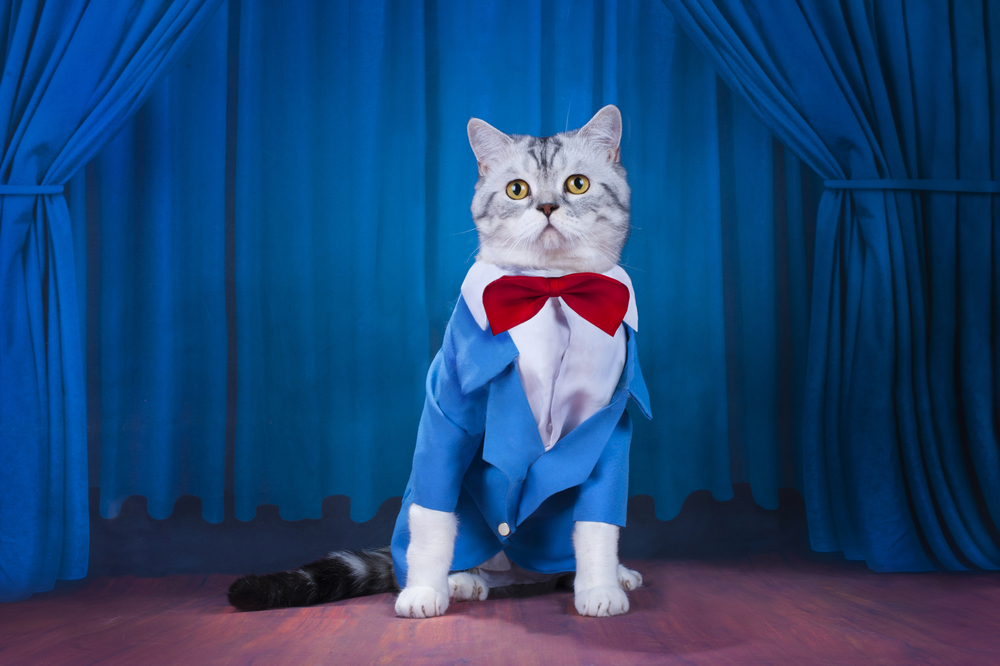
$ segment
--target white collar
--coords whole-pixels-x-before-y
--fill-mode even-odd
[[[461,293],[471,313],[483,331],[489,324],[482,301],[483,292],[488,284],[505,275],[539,275],[547,277],[559,277],[567,272],[530,270],[506,270],[494,264],[477,260],[470,269],[461,287]],[[601,274],[623,283],[628,288],[630,297],[628,308],[623,320],[633,331],[637,331],[638,322],[634,291],[630,278],[621,266],[615,265],[612,269]]]

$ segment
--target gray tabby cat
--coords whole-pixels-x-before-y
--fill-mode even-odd
[[[629,233],[629,187],[620,161],[621,115],[615,106],[605,106],[581,129],[542,138],[504,134],[480,119],[469,120],[468,138],[478,163],[479,175],[471,208],[480,243],[477,261],[506,273],[558,275],[575,272],[612,274],[616,267]],[[404,555],[408,567],[404,590],[397,587],[390,550],[339,552],[295,570],[262,576],[248,575],[234,582],[229,591],[230,604],[242,610],[304,605],[390,591],[400,591],[394,608],[400,617],[431,617],[443,614],[451,601],[484,600],[494,586],[494,596],[519,596],[519,590],[552,589],[570,577],[523,570],[500,553],[471,570],[450,573],[458,526],[455,513],[436,511],[411,502],[404,524],[410,539]],[[619,564],[617,550],[619,526],[601,522],[576,521],[571,537],[575,561],[575,607],[581,615],[606,616],[627,612],[629,605],[625,591],[642,585],[642,575]],[[609,389],[596,392],[606,406],[624,363],[624,332],[619,330],[615,349],[620,359]],[[533,351],[519,346],[518,368],[524,382]],[[554,365],[543,357],[541,364]]]
[[[481,245],[477,259],[499,265],[532,269],[552,269],[579,272],[604,272],[616,265],[630,232],[629,203],[630,191],[620,159],[621,115],[616,107],[610,105],[601,109],[587,125],[578,130],[541,138],[504,134],[480,119],[469,120],[468,134],[480,170],[472,205],[472,211]],[[566,182],[569,176],[575,176],[574,182]]]

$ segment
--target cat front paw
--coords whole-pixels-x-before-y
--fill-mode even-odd
[[[634,570],[629,569],[623,565],[619,564],[617,568],[617,577],[619,585],[623,590],[633,590],[642,586],[643,579],[641,574]]]
[[[629,603],[625,592],[618,586],[608,586],[595,587],[590,589],[576,592],[575,597],[575,608],[581,616],[605,617],[623,614],[629,611]]]
[[[450,597],[457,602],[473,600],[483,601],[487,598],[489,591],[489,587],[486,582],[481,576],[467,572],[458,572],[448,576],[450,592]]]
[[[449,605],[449,596],[447,591],[441,591],[429,586],[414,586],[404,588],[400,593],[396,601],[395,610],[397,616],[407,618],[428,618],[443,615]]]

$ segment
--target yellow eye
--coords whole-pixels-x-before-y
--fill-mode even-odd
[[[529,190],[528,184],[524,181],[519,179],[512,181],[507,185],[506,192],[511,199],[520,200],[528,196]]]
[[[589,181],[587,177],[579,174],[568,177],[565,186],[567,191],[574,194],[581,194],[585,192],[589,189]]]

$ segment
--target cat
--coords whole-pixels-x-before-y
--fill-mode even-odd
[[[630,191],[620,159],[621,113],[611,104],[603,108],[582,128],[543,138],[506,134],[474,117],[466,128],[480,174],[470,208],[481,245],[427,379],[428,395],[420,425],[412,472],[390,546],[378,550],[336,552],[296,570],[237,579],[229,589],[229,603],[241,610],[307,605],[384,592],[398,592],[394,608],[399,617],[425,618],[442,615],[453,601],[483,600],[492,596],[521,596],[573,583],[575,609],[583,616],[615,616],[630,610],[626,591],[642,586],[642,576],[618,562],[619,525],[624,525],[631,422],[623,407],[630,397],[648,418],[648,398],[635,355],[636,308],[631,282],[618,263],[630,230]]]

